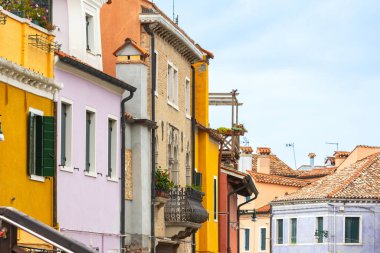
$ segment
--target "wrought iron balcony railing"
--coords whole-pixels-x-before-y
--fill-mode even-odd
[[[198,227],[208,219],[208,213],[202,205],[202,200],[205,193],[189,188],[175,188],[169,191],[170,198],[169,202],[165,206],[165,220],[167,224],[175,223],[179,226],[182,222],[186,227],[186,225]]]

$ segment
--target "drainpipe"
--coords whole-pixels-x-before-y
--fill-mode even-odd
[[[231,253],[230,240],[230,205],[231,199],[230,201],[231,196],[239,191],[244,189],[245,187],[246,189],[246,185],[244,185],[233,191],[228,193],[228,198],[227,209],[228,207],[227,214],[228,214],[227,219],[227,253]]]
[[[125,103],[131,99],[132,99],[133,95],[134,95],[133,91],[128,91],[130,92],[129,96],[121,100],[121,119],[122,137],[121,160],[121,200],[120,198],[121,204],[121,211],[120,224],[120,228],[121,240],[120,241],[122,250],[125,246],[125,194],[125,129],[126,125],[125,114]]]
[[[254,194],[255,194],[254,198],[251,199],[238,205],[237,212],[238,229],[237,240],[237,253],[241,252],[240,251],[240,209],[242,206],[247,204],[256,199],[257,199],[258,195],[258,192],[256,187],[255,186]]]
[[[270,237],[269,244],[270,252],[273,252],[273,248],[272,237],[273,239],[272,234],[272,222],[273,216],[272,209],[272,205],[270,205],[270,228],[269,226]]]
[[[192,183],[193,185],[195,184],[194,180],[195,180],[194,176],[195,172],[195,128],[196,126],[195,121],[196,123],[195,114],[195,70],[194,66],[191,66],[192,80],[192,108],[191,127],[191,144],[192,152],[191,150],[192,162],[192,175],[193,175],[192,179]],[[195,233],[193,233],[192,236],[192,253],[196,253],[196,248]]]
[[[156,138],[155,140],[156,132],[156,128],[152,128],[151,131],[152,146],[151,147],[151,186],[152,184],[151,191],[151,253],[156,253],[155,242],[155,234],[154,213],[155,209],[154,205],[155,199],[155,183],[154,185],[155,177],[155,169],[156,159],[155,155],[156,151]],[[149,25],[144,25],[145,31],[149,34],[151,38],[150,43],[151,53],[150,51],[151,57],[151,70],[150,68],[151,74],[151,119],[154,123],[156,121],[155,106],[155,100],[156,78],[156,70],[155,41],[154,32],[150,29]]]

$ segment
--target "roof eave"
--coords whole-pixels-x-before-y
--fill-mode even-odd
[[[159,25],[170,33],[175,37],[181,41],[192,53],[194,57],[195,58],[199,61],[203,60],[203,52],[196,47],[185,35],[172,24],[161,15],[156,13],[144,13],[140,14],[139,19],[142,24],[153,24],[155,23]]]

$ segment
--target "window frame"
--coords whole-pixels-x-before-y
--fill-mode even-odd
[[[114,146],[114,150],[111,149],[111,156],[113,164],[114,169],[112,169],[112,172],[110,176],[108,168],[109,164],[109,159],[108,148],[107,151],[107,178],[109,181],[113,181],[118,182],[118,178],[119,158],[119,151],[118,153],[119,147],[119,126],[118,117],[109,114],[107,117],[107,148],[109,144],[109,132],[108,134],[109,126],[109,122],[113,120],[113,126],[115,129],[111,134],[111,145]]]
[[[41,182],[45,182],[45,178],[43,175],[39,175],[35,174],[36,169],[35,166],[35,161],[34,159],[33,173],[31,172],[29,176],[30,179],[34,181]],[[36,109],[31,107],[29,107],[28,113],[29,111],[28,118],[31,112],[34,115],[40,116],[44,116],[44,112],[41,110]],[[34,152],[35,152],[36,147],[35,146],[35,139],[34,140]],[[29,159],[31,158],[28,158],[28,163],[30,162]],[[35,130],[35,126],[34,127],[34,132]],[[29,135],[28,133],[28,137],[29,139]],[[35,154],[35,153],[32,154],[36,155]],[[29,143],[28,146],[30,145]],[[34,124],[35,125],[35,121]],[[33,134],[35,135],[35,133]],[[35,138],[35,136],[33,137]],[[29,126],[28,127],[29,129]]]
[[[290,218],[289,219],[289,241],[288,241],[290,245],[296,245],[297,243],[297,237],[298,233],[297,232],[298,228],[297,230],[298,224],[298,219],[294,217]],[[295,221],[295,240],[293,243],[293,231],[294,233],[293,227],[293,223],[291,222]]]
[[[60,99],[60,116],[59,120],[60,124],[60,130],[59,128],[60,134],[60,155],[57,160],[59,159],[58,163],[61,171],[73,172],[73,139],[73,128],[74,108],[74,104],[72,100],[62,97]],[[69,115],[69,119],[66,123],[66,135],[65,133],[66,138],[66,142],[65,147],[66,151],[66,155],[68,158],[66,157],[66,162],[64,166],[62,166],[62,129],[62,104],[64,104],[69,105],[70,109]]]
[[[324,230],[324,217],[322,216],[317,216],[315,220],[315,231],[317,231],[318,230],[319,232],[319,224],[318,222],[320,217],[322,220],[322,230]],[[322,242],[319,242],[319,236],[317,237],[315,237],[315,242],[316,244],[320,244],[324,243],[324,237],[322,233],[321,239],[322,237]]]
[[[213,178],[213,198],[214,196],[213,203],[214,214],[213,216],[214,222],[218,222],[218,189],[218,178],[219,177],[215,176]]]
[[[191,82],[190,78],[186,77],[185,80],[185,108],[186,118],[191,119]]]
[[[362,243],[362,216],[360,215],[347,215],[343,216],[343,244],[346,245],[361,245]],[[359,218],[359,241],[354,243],[346,242],[346,219],[348,218]]]
[[[95,164],[94,165],[92,170],[90,165],[90,170],[87,170],[87,166],[86,161],[87,163],[87,157],[85,157],[85,162],[84,171],[86,176],[95,177],[97,177],[96,156],[96,142],[97,144],[96,137],[96,128],[97,130],[96,123],[97,125],[96,109],[86,105],[85,110],[84,118],[85,128],[85,156],[87,156],[87,112],[91,113],[93,115],[93,119],[91,119],[95,122],[90,127],[92,130],[89,137],[90,139],[90,145],[89,143],[90,148],[89,152],[90,158],[89,156],[90,164]],[[91,138],[93,141],[93,146],[91,143]],[[92,145],[92,150],[91,148]]]
[[[258,252],[266,252],[267,248],[267,242],[266,244],[267,236],[267,227],[262,226],[260,227],[259,228],[259,237]],[[266,248],[262,249],[263,244],[262,246],[262,229],[265,229],[265,233],[264,246]]]
[[[167,64],[167,103],[172,107],[178,111],[179,111],[178,100],[178,92],[179,88],[178,83],[178,75],[179,77],[178,69],[172,62],[168,61]],[[176,77],[176,79],[174,73],[176,72],[177,73]],[[172,74],[170,70],[170,68],[172,70]]]
[[[275,243],[277,245],[284,245],[284,219],[282,218],[278,218],[280,219],[276,219],[275,227],[276,235],[275,233],[276,238]],[[282,223],[282,241],[283,242],[279,243],[279,221],[283,222]]]

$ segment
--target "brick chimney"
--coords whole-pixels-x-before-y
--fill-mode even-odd
[[[337,151],[334,153],[335,161],[335,166],[337,166],[337,167],[341,165],[344,161],[350,154],[350,152],[344,151]]]
[[[257,172],[259,173],[270,174],[270,159],[271,149],[267,147],[258,147],[257,150],[258,157],[257,160]]]
[[[244,173],[249,170],[250,172],[252,169],[252,155],[253,151],[252,147],[248,146],[242,146],[240,147],[241,151],[239,162],[239,171],[244,172]]]
[[[313,167],[314,167],[314,163],[315,163],[314,159],[316,156],[316,154],[314,153],[309,153],[308,156],[310,159],[310,166]]]

